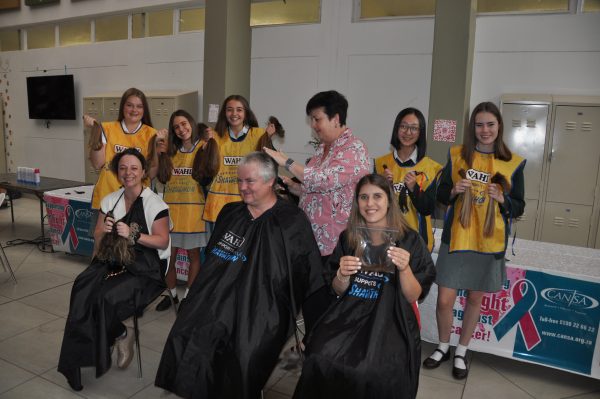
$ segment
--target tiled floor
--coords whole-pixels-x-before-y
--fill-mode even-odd
[[[125,372],[114,368],[101,378],[95,380],[92,369],[83,369],[82,376],[84,390],[76,393],[70,390],[63,376],[56,372],[57,360],[69,303],[69,295],[73,279],[86,267],[86,258],[59,253],[43,253],[30,244],[5,249],[18,279],[17,285],[0,268],[0,399],[11,398],[161,398],[174,396],[154,387],[153,381],[164,342],[175,317],[171,311],[159,313],[149,309],[141,320],[141,340],[144,378],[139,380],[135,361]],[[471,356],[471,370],[467,381],[453,380],[449,361],[436,370],[422,370],[418,398],[460,398],[557,399],[562,398],[585,399],[600,398],[600,381],[572,374],[489,355],[476,353]],[[39,206],[36,199],[22,198],[15,201],[15,215],[18,223],[10,224],[10,209],[0,209],[0,243],[18,237],[34,237],[39,235]],[[265,397],[271,399],[290,398],[300,370],[285,370],[283,361],[272,375],[265,390]],[[423,355],[429,354],[434,345],[424,343]]]

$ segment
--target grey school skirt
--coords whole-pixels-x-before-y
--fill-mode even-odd
[[[449,246],[442,242],[440,247],[436,264],[436,283],[440,286],[449,288],[488,292],[495,292],[500,290],[506,278],[505,258],[503,254],[484,254],[473,252],[460,252],[448,253]]]

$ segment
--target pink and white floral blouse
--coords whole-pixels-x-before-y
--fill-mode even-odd
[[[310,220],[315,238],[318,244],[321,255],[328,255],[332,253],[337,243],[339,235],[346,227],[352,205],[355,187],[360,178],[369,173],[369,160],[367,148],[361,140],[352,135],[351,129],[347,129],[332,143],[328,154],[323,158],[325,144],[321,144],[304,169],[304,176],[299,206],[304,210]]]

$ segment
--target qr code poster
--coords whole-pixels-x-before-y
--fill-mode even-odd
[[[456,128],[457,122],[454,120],[435,120],[434,123],[433,141],[450,142],[456,142]]]

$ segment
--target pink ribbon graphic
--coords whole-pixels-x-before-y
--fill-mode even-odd
[[[523,279],[514,283],[511,292],[514,305],[493,328],[498,340],[501,340],[504,335],[516,324],[518,324],[528,352],[541,342],[541,338],[536,325],[531,314],[531,310],[537,301],[537,294],[534,285],[529,280]]]
[[[75,219],[75,213],[71,206],[67,205],[64,209],[65,222],[65,226],[61,237],[63,242],[65,242],[68,236],[71,240],[72,248],[76,249],[78,246],[78,238],[75,229],[74,225]]]

